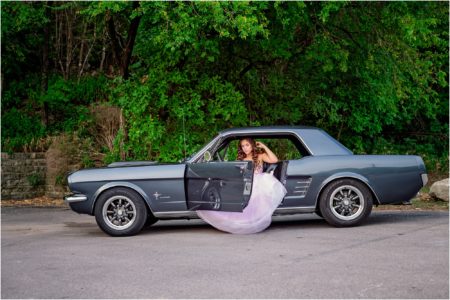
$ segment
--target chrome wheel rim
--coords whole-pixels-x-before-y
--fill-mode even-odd
[[[102,213],[103,219],[108,226],[114,229],[119,230],[124,230],[130,227],[135,222],[136,218],[136,209],[135,205],[132,200],[125,196],[115,196],[108,199],[104,205]]]
[[[362,193],[359,189],[354,186],[350,185],[346,185],[338,188],[334,190],[329,200],[331,211],[333,215],[342,220],[348,221],[353,220],[360,216],[364,209],[365,204],[364,197]]]

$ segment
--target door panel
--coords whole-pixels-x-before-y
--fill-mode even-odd
[[[247,205],[251,195],[253,174],[253,163],[249,161],[233,161],[231,162],[209,162],[188,164],[185,178],[187,193],[187,205],[189,210],[210,210],[225,211],[242,212]]]

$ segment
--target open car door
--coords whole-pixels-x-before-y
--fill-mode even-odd
[[[228,162],[207,162],[187,164],[187,168],[185,178],[185,184],[187,192],[187,205],[189,210],[210,210],[240,212],[246,207],[250,198],[252,188],[253,172],[253,162],[249,161],[230,161]]]

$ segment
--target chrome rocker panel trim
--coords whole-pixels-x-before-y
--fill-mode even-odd
[[[172,212],[154,212],[153,214],[156,218],[161,219],[200,219],[195,211],[174,211]],[[315,213],[315,207],[287,207],[285,208],[280,208],[276,209],[273,215],[287,215],[291,214],[310,213]]]

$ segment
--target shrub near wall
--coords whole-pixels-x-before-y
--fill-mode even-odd
[[[17,153],[11,154],[5,153],[1,153],[1,199],[24,199],[37,197],[45,194],[46,168],[46,162],[45,153],[41,152],[42,153]]]
[[[83,145],[83,141],[78,140],[77,136],[64,134],[58,136],[54,137],[53,142],[45,154],[46,160],[46,190],[45,192],[46,196],[53,198],[61,198],[70,191],[67,186],[67,177],[70,172],[89,166],[80,161],[89,154],[82,150],[86,148]]]

